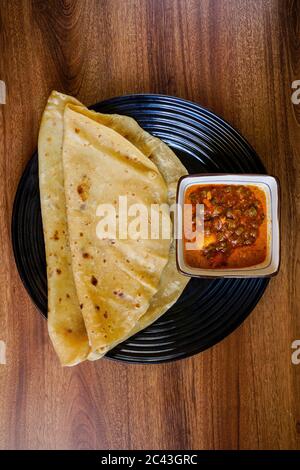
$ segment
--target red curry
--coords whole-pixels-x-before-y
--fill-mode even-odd
[[[201,250],[186,250],[186,242],[194,241],[185,238],[185,261],[189,266],[203,268],[237,268],[253,266],[263,262],[267,254],[267,231],[266,208],[266,198],[264,192],[255,186],[237,185],[194,185],[187,189],[185,196],[185,204],[192,204],[193,224],[193,231],[196,227],[196,204],[204,204],[204,244]]]

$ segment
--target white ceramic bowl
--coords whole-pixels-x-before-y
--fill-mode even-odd
[[[175,221],[177,228],[177,233],[181,233],[183,225],[183,209],[186,189],[192,185],[201,184],[212,184],[249,185],[256,186],[264,192],[266,197],[267,225],[267,256],[263,263],[249,267],[233,269],[229,268],[224,269],[208,268],[205,269],[192,267],[186,264],[184,258],[184,243],[183,239],[178,238],[176,242],[177,258],[177,265],[180,272],[186,275],[196,277],[222,277],[227,278],[240,277],[244,278],[253,277],[269,277],[278,273],[280,261],[280,244],[279,211],[280,207],[279,200],[279,193],[280,193],[278,180],[272,176],[256,174],[202,174],[198,175],[190,175],[182,177],[179,182],[177,192],[177,208]]]

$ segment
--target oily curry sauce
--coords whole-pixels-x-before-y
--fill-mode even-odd
[[[184,238],[184,250],[185,262],[190,266],[200,268],[229,268],[233,269],[253,266],[262,263],[267,257],[267,236],[266,197],[264,192],[256,186],[240,185],[220,185],[193,185],[186,190],[184,204],[192,204],[193,224],[193,230],[196,229],[195,217],[196,213],[196,204],[204,204],[204,245],[199,249],[187,250],[186,243],[196,240]]]

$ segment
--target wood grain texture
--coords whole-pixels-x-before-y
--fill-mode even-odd
[[[7,344],[7,365],[0,365],[0,449],[151,449],[300,449],[300,367],[291,363],[291,342],[300,338],[300,292],[298,287],[300,274],[300,107],[291,104],[291,82],[300,78],[300,2],[296,0],[56,0],[0,0],[0,78],[7,84],[7,104],[0,106],[0,234],[1,251],[0,270],[0,338]],[[272,280],[263,299],[240,328],[215,347],[190,359],[165,365],[127,365],[106,360],[84,364],[72,369],[61,369],[48,339],[45,322],[33,306],[19,279],[12,255],[10,225],[13,200],[19,178],[36,145],[40,118],[48,95],[53,88],[73,95],[88,105],[109,97],[135,92],[152,92],[172,94],[195,101],[209,108],[229,121],[250,141],[261,157],[270,173],[280,177],[282,189],[282,261],[280,274]]]

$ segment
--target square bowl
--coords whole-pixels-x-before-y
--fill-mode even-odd
[[[272,176],[256,174],[202,174],[198,175],[189,175],[182,177],[179,181],[177,191],[177,201],[175,222],[176,230],[176,257],[178,270],[183,274],[188,276],[197,277],[214,278],[218,277],[225,278],[242,278],[265,277],[273,276],[278,273],[280,262],[280,218],[279,214],[280,206],[280,191],[278,179]],[[194,185],[226,185],[253,186],[258,188],[265,194],[266,202],[267,234],[267,244],[266,257],[262,263],[245,267],[228,268],[224,267],[217,268],[211,267],[207,268],[194,267],[187,264],[184,254],[183,223],[184,218],[183,212],[186,190]]]

